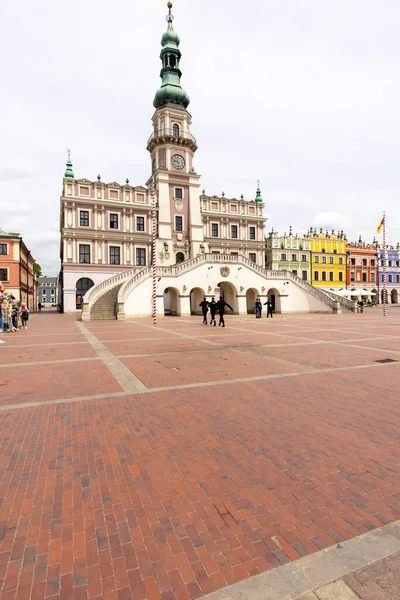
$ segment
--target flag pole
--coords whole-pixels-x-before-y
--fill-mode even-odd
[[[383,213],[383,316],[386,317],[387,292],[386,287],[386,253],[387,255],[386,248],[386,221],[385,210]]]

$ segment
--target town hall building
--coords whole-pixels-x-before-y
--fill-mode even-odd
[[[253,312],[256,297],[273,299],[276,310],[286,312],[330,311],[334,308],[332,299],[317,291],[292,273],[275,273],[273,277],[265,269],[264,203],[259,185],[254,199],[228,198],[223,194],[210,196],[201,191],[200,176],[195,167],[195,155],[199,147],[192,131],[192,118],[188,110],[190,98],[181,86],[181,62],[180,39],[173,26],[172,4],[168,3],[167,29],[161,40],[162,83],[154,98],[153,130],[146,146],[150,156],[151,174],[145,185],[132,186],[128,179],[123,184],[83,178],[76,178],[69,153],[64,179],[60,206],[62,303],[64,312],[83,310],[83,319],[122,318],[151,315],[155,290],[158,315],[185,315],[197,313],[203,296],[222,295],[238,314]],[[154,274],[151,267],[154,251],[156,256],[157,287],[154,291]],[[153,226],[155,230],[155,247],[152,243]]]

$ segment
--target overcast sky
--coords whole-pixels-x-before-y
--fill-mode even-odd
[[[254,198],[259,177],[269,220],[266,228],[303,233],[311,226],[344,229],[351,240],[360,234],[367,240],[372,240],[383,209],[387,210],[387,238],[396,243],[400,238],[400,127],[399,38],[400,4],[397,0],[176,0],[174,4],[174,27],[181,37],[183,86],[192,99],[193,132],[199,143],[196,167],[207,193]],[[3,5],[0,28],[2,53],[0,64],[0,228],[21,234],[46,274],[57,274],[59,267],[59,204],[67,147],[71,146],[75,176],[123,183],[128,176],[132,185],[144,185],[151,170],[145,144],[151,132],[152,100],[160,82],[160,39],[165,28],[166,4],[165,0],[70,0],[66,3],[43,0],[21,0]]]

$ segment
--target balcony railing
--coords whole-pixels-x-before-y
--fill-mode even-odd
[[[158,129],[153,132],[148,141],[148,145],[153,139],[157,139],[165,137],[172,137],[178,139],[185,139],[190,140],[197,145],[196,138],[192,134],[184,132],[180,130],[179,133],[174,129],[162,128],[163,129]]]

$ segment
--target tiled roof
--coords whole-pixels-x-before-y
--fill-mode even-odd
[[[19,237],[19,235],[14,233],[8,233],[0,229],[0,238],[14,238],[14,239]]]

